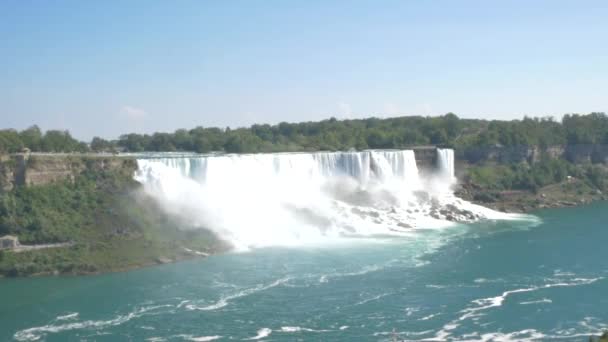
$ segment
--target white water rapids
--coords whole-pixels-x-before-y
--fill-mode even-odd
[[[135,179],[143,184],[146,192],[157,200],[167,212],[178,217],[190,227],[204,227],[211,230],[240,249],[265,246],[315,244],[351,236],[396,235],[411,234],[415,229],[444,227],[455,222],[469,222],[481,219],[509,219],[511,215],[496,212],[459,199],[453,195],[452,187],[455,183],[453,150],[437,149],[437,171],[422,175],[417,166],[413,150],[389,151],[256,154],[244,155],[229,155],[151,156],[139,158]]]

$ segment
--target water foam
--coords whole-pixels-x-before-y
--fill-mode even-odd
[[[109,320],[91,320],[72,322],[73,323],[55,324],[52,323],[47,325],[25,329],[17,332],[13,336],[15,340],[22,341],[36,341],[50,333],[57,333],[65,331],[88,329],[100,330],[108,327],[121,325],[131,320],[147,315],[152,315],[158,312],[158,309],[169,307],[173,307],[170,305],[159,305],[155,306],[143,307],[125,315],[121,315]]]
[[[232,300],[240,298],[245,297],[258,292],[267,290],[274,287],[281,285],[287,282],[291,278],[288,277],[277,280],[267,285],[261,284],[255,287],[249,288],[224,296],[214,303],[210,305],[202,306],[198,306],[194,304],[186,304],[185,307],[186,309],[191,311],[195,310],[204,311],[211,311],[219,309],[224,307],[228,305]],[[186,301],[183,301],[177,306],[180,307],[184,305]]]
[[[532,292],[550,288],[580,286],[591,284],[603,279],[603,277],[598,277],[594,278],[574,278],[569,281],[563,281],[541,285],[504,291],[503,293],[498,296],[478,299],[472,301],[473,306],[459,311],[463,314],[456,319],[444,325],[442,329],[436,333],[436,339],[440,340],[444,340],[451,335],[452,331],[459,327],[462,321],[472,319],[474,320],[483,315],[483,311],[502,306],[504,302],[509,296],[520,293]],[[486,336],[481,336],[481,341],[487,341],[500,340],[511,341],[513,336],[518,337],[514,340],[535,340],[544,337],[536,334],[537,331],[527,330],[522,333],[531,335],[524,339],[519,332],[510,334],[490,334]],[[502,339],[496,339],[498,335]]]
[[[350,236],[408,235],[415,229],[441,228],[451,225],[453,221],[470,222],[482,219],[512,219],[520,217],[494,211],[465,201],[454,196],[451,188],[455,183],[453,150],[439,149],[437,153],[438,171],[424,175],[419,171],[413,150],[319,153],[296,153],[163,157],[139,158],[135,179],[143,184],[146,192],[156,198],[168,212],[183,220],[186,225],[209,228],[239,249],[279,245],[289,246],[329,242]]]
[[[253,337],[246,339],[247,340],[258,340],[264,338],[268,336],[272,333],[272,329],[268,328],[262,328],[257,331],[257,335]]]

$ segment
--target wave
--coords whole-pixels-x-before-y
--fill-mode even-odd
[[[365,299],[354,304],[354,306],[361,305],[374,301],[375,301],[390,295],[392,295],[395,293],[384,293],[373,297]]]
[[[553,302],[552,300],[547,298],[544,298],[539,300],[533,301],[520,302],[519,304],[522,305],[541,304],[550,304]]]
[[[545,289],[559,287],[565,287],[587,285],[604,278],[600,277],[595,278],[575,278],[570,282],[553,283],[544,285],[505,291],[501,295],[493,297],[478,299],[472,302],[478,306],[460,311],[465,314],[458,319],[460,321],[476,316],[476,313],[491,308],[501,306],[508,296],[518,293],[530,292]]]
[[[13,336],[15,340],[22,341],[36,341],[50,333],[57,333],[65,331],[85,329],[102,329],[108,327],[121,325],[133,319],[148,315],[155,314],[156,311],[161,308],[172,307],[172,305],[159,305],[155,306],[144,307],[125,315],[121,315],[109,320],[89,320],[77,322],[60,324],[50,324],[38,327],[29,328],[16,332]]]
[[[508,297],[514,294],[521,293],[532,292],[551,288],[587,285],[592,284],[604,278],[602,277],[598,277],[594,278],[576,278],[572,279],[568,282],[560,282],[547,284],[543,285],[504,291],[503,293],[497,296],[473,300],[472,302],[475,306],[461,310],[462,315],[456,319],[444,325],[440,331],[436,333],[436,338],[440,340],[444,340],[451,335],[451,332],[460,326],[460,322],[469,319],[475,319],[482,315],[482,311],[501,306]],[[503,338],[508,338],[509,336],[503,336]],[[530,337],[534,339],[538,337]],[[526,332],[530,332],[528,329]]]
[[[387,265],[368,265],[357,271],[345,272],[338,272],[330,274],[321,275],[319,278],[319,282],[324,283],[328,282],[330,278],[337,278],[348,277],[359,276],[367,274],[373,272],[377,272],[389,266]]]
[[[76,313],[72,313],[56,317],[57,322],[58,321],[71,320],[78,318],[79,314],[80,313],[74,312]]]
[[[281,285],[289,281],[291,277],[286,277],[277,280],[269,284],[265,285],[261,284],[257,286],[250,288],[245,289],[229,295],[223,297],[214,303],[210,305],[202,306],[198,306],[194,304],[185,304],[185,308],[189,310],[193,310],[208,311],[216,310],[224,307],[228,305],[232,300],[247,296],[262,291]]]
[[[257,335],[253,337],[245,339],[246,340],[258,340],[264,338],[268,336],[272,333],[272,329],[268,328],[262,328],[257,331]]]
[[[199,336],[189,335],[181,334],[183,335],[178,335],[175,337],[180,337],[187,341],[201,342],[205,342],[217,340],[223,337],[218,335],[210,336]]]
[[[318,332],[316,333],[325,332],[329,332],[334,330],[324,330],[326,329],[318,330],[309,328],[305,328],[297,326],[284,326],[280,328],[280,331],[285,333],[304,332]],[[345,327],[344,329],[340,329],[342,330],[346,329]]]
[[[431,314],[423,317],[417,320],[421,321],[424,321],[429,320],[437,316],[442,315],[439,313],[435,313],[437,314]]]

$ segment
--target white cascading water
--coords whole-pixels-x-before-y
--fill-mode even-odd
[[[134,178],[142,183],[146,192],[158,200],[161,206],[190,226],[210,229],[239,249],[277,245],[297,245],[323,242],[350,236],[397,235],[411,234],[415,229],[444,227],[454,221],[468,222],[485,218],[506,218],[506,214],[498,213],[456,198],[450,190],[455,180],[453,150],[440,149],[437,156],[439,172],[426,176],[419,173],[413,151],[379,151],[316,153],[287,153],[246,155],[184,156],[149,156],[138,159],[138,170]]]
[[[437,149],[437,155],[439,168],[439,172],[447,179],[451,182],[455,182],[454,161],[454,151],[451,149]]]

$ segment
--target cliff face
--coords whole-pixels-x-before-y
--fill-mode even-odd
[[[420,147],[414,147],[413,149],[417,165],[420,170],[424,172],[432,171],[436,168],[437,160],[437,151],[436,147],[432,146],[424,146]]]
[[[584,163],[588,162],[595,163],[608,163],[608,146],[604,145],[570,145],[565,149],[564,153],[564,157],[568,160],[575,163]]]
[[[0,157],[0,191],[9,191],[16,186],[31,186],[44,185],[65,180],[72,181],[81,173],[86,169],[116,171],[126,174],[133,174],[137,167],[135,159],[110,156],[82,155],[39,155],[17,154],[18,155],[4,156]]]
[[[562,158],[576,164],[593,163],[608,163],[608,146],[604,145],[568,145],[566,146],[553,146],[542,148],[535,146],[517,146],[511,147],[493,146],[469,148],[464,150],[456,150],[456,157],[457,159],[471,163],[485,162],[508,163],[516,163],[523,162],[534,163],[540,160],[543,154],[553,159]]]
[[[476,147],[458,151],[456,153],[456,159],[463,160],[472,163],[485,162],[508,163],[513,163],[526,162],[533,163],[539,160],[544,153],[551,158],[559,158],[564,156],[565,150],[562,146],[554,146],[543,149],[536,146],[512,146],[508,147],[496,146],[485,146],[483,147]]]

